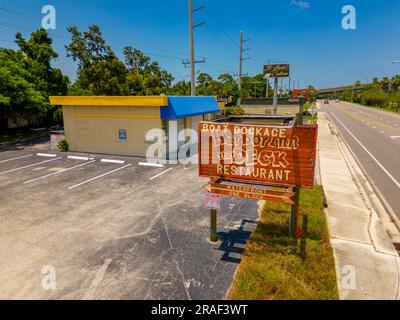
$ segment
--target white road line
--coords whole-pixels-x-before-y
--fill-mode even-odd
[[[122,160],[106,159],[101,159],[101,162],[106,163],[110,163],[123,164],[126,162]]]
[[[164,165],[155,163],[141,162],[140,161],[138,165],[141,166],[159,167],[160,168],[164,167]]]
[[[0,175],[16,171],[32,167],[42,164],[50,162],[61,159],[61,157],[57,157],[59,158],[55,158],[48,160],[47,160],[37,163],[21,167],[13,169],[6,171],[0,173]]]
[[[45,157],[55,157],[58,155],[54,154],[52,154],[40,153],[35,154],[38,156]]]
[[[89,160],[93,160],[94,158],[85,157],[77,156],[67,156],[68,159],[81,160],[87,161]]]
[[[132,165],[133,164],[128,164],[124,166],[113,170],[105,173],[103,174],[90,179],[82,182],[76,185],[70,187],[67,189],[71,190],[75,188],[90,182],[103,177],[105,176],[121,170],[126,168]]]
[[[150,178],[149,180],[152,180],[156,178],[169,171],[173,169],[172,167],[168,169]]]
[[[379,131],[383,134],[385,133],[383,130]]]
[[[26,155],[14,158],[2,160],[0,160],[0,163],[3,163],[16,160],[24,158],[31,157],[34,155],[32,154],[28,154],[30,155]]]
[[[49,174],[33,179],[23,182],[23,184],[25,184],[40,180],[45,178],[49,177],[65,172],[82,166],[95,162],[95,160],[94,160],[87,162],[68,168],[62,170]]]
[[[378,165],[386,174],[394,183],[398,188],[400,188],[400,184],[390,173],[371,153],[355,136],[338,118],[335,114],[331,113],[342,126],[354,139],[367,153]]]
[[[393,140],[400,139],[400,136],[390,136]]]
[[[91,284],[85,294],[83,298],[83,300],[91,300],[94,298],[96,290],[98,286],[102,280],[106,271],[107,271],[109,265],[112,261],[112,259],[111,258],[107,258],[104,262],[103,264],[96,274]]]

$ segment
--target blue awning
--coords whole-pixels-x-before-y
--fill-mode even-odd
[[[161,119],[170,119],[183,118],[192,116],[205,114],[216,113],[220,112],[220,108],[214,96],[198,96],[194,97],[190,96],[169,96],[168,99],[168,106],[164,106],[160,107],[161,111]]]

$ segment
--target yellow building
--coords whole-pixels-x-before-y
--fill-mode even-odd
[[[170,135],[169,128],[176,128],[177,133],[184,129],[193,129],[197,131],[197,123],[203,119],[205,115],[221,111],[214,97],[129,96],[53,96],[50,99],[50,104],[56,106],[62,106],[65,136],[71,151],[134,156],[145,157],[148,146],[153,142],[146,141],[146,135],[150,129],[161,129],[165,132],[167,149]],[[175,125],[170,125],[171,120]]]

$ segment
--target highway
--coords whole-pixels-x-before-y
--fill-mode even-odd
[[[324,104],[320,100],[320,105],[323,111],[327,113],[342,135],[350,148],[353,152],[375,187],[378,191],[378,196],[383,197],[384,204],[390,207],[393,212],[400,218],[400,115],[395,114],[346,102],[339,102],[329,101],[329,104]]]

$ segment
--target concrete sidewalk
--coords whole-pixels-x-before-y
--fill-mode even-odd
[[[399,289],[400,283],[400,259],[382,224],[378,215],[370,204],[361,187],[354,170],[360,170],[344,144],[336,137],[335,130],[324,112],[319,112],[319,126],[318,143],[321,177],[328,205],[326,212],[331,240],[335,258],[337,277],[340,299],[400,299]]]

